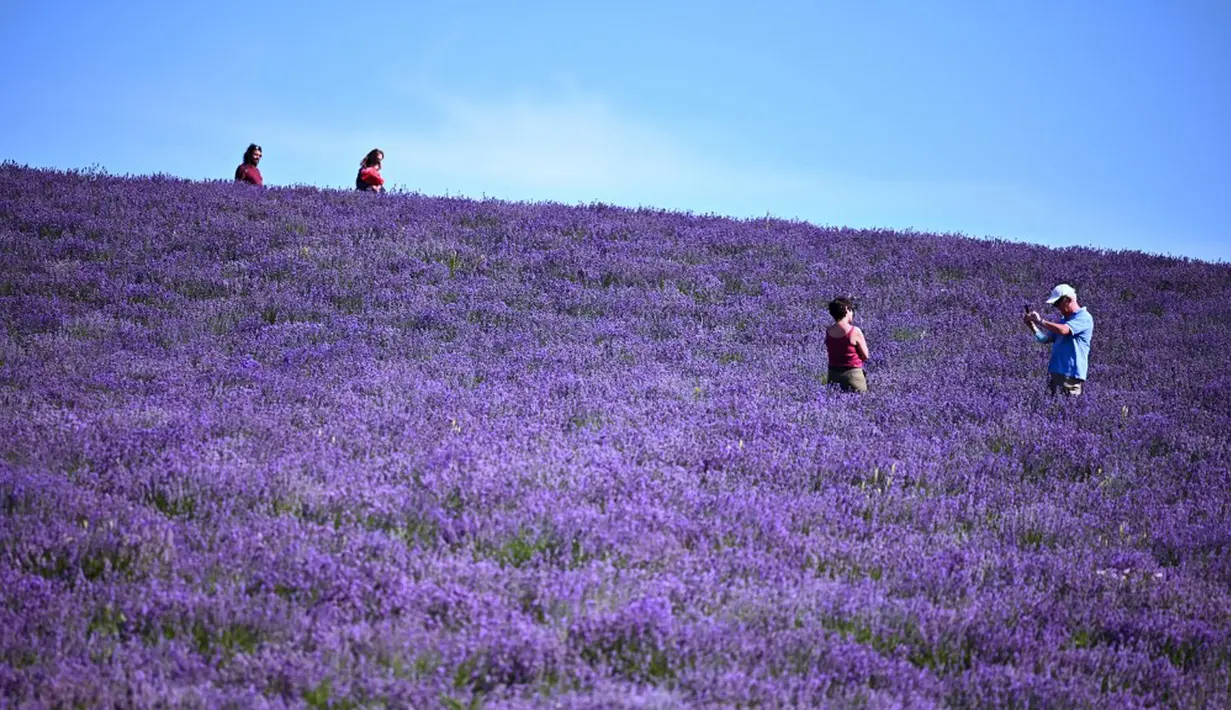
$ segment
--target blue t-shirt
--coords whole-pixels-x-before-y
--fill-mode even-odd
[[[1087,309],[1082,308],[1075,313],[1061,321],[1070,327],[1070,335],[1054,335],[1048,371],[1083,380],[1087,379],[1088,357],[1095,322]]]

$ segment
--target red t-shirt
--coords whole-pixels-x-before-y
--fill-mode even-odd
[[[358,176],[358,182],[371,187],[381,186],[384,184],[384,180],[378,168],[374,167],[367,167],[360,170]]]
[[[236,168],[235,175],[235,181],[244,182],[258,186],[263,186],[263,178],[258,168],[254,165],[243,163]]]
[[[826,331],[825,341],[829,362],[829,368],[861,368],[864,364],[854,344],[854,336],[855,328],[851,327],[841,338],[834,338]]]

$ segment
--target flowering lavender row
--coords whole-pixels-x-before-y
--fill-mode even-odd
[[[942,235],[822,227],[771,219],[744,221],[652,210],[355,193],[34,170],[9,164],[0,169],[0,703],[20,707],[892,707],[1199,707],[1231,704],[1231,267],[1137,254],[1039,247]],[[1098,322],[1086,395],[1071,401],[1046,396],[1046,352],[1023,330],[1019,312],[1061,281],[1075,284]],[[836,393],[824,386],[826,302],[853,293],[872,352],[867,396]]]

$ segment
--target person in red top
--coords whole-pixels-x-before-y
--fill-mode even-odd
[[[249,145],[243,156],[243,162],[236,168],[235,175],[235,180],[239,182],[243,182],[258,186],[263,186],[263,179],[258,167],[262,154],[262,148],[258,145],[254,143]]]
[[[869,359],[868,345],[861,329],[853,325],[854,305],[850,299],[839,297],[830,302],[828,309],[835,322],[825,330],[825,341],[828,358],[828,367],[827,380],[830,385],[840,386],[843,391],[865,393],[867,389],[866,373],[863,369],[864,362]]]
[[[384,155],[380,149],[372,149],[361,162],[359,171],[356,180],[356,189],[362,191],[383,192],[384,179],[380,173]]]

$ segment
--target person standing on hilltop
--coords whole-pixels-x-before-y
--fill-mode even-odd
[[[839,297],[829,303],[828,309],[835,322],[825,330],[825,342],[828,358],[828,367],[827,380],[830,385],[840,386],[842,391],[864,393],[868,392],[866,374],[862,366],[870,358],[866,339],[861,329],[853,325],[854,305],[851,299]]]
[[[263,186],[263,178],[258,168],[263,153],[261,146],[251,143],[243,155],[243,161],[235,170],[235,180],[258,186]]]
[[[383,192],[384,179],[380,172],[384,156],[383,151],[376,149],[370,150],[361,162],[359,171],[356,180],[356,189],[362,191]]]
[[[1087,376],[1090,345],[1094,327],[1093,316],[1078,303],[1076,290],[1072,286],[1062,283],[1053,288],[1046,302],[1058,310],[1062,317],[1060,322],[1045,321],[1037,311],[1029,310],[1023,318],[1039,342],[1052,343],[1052,347],[1048,370],[1049,374],[1048,387],[1051,394],[1061,393],[1068,396],[1080,396]]]

